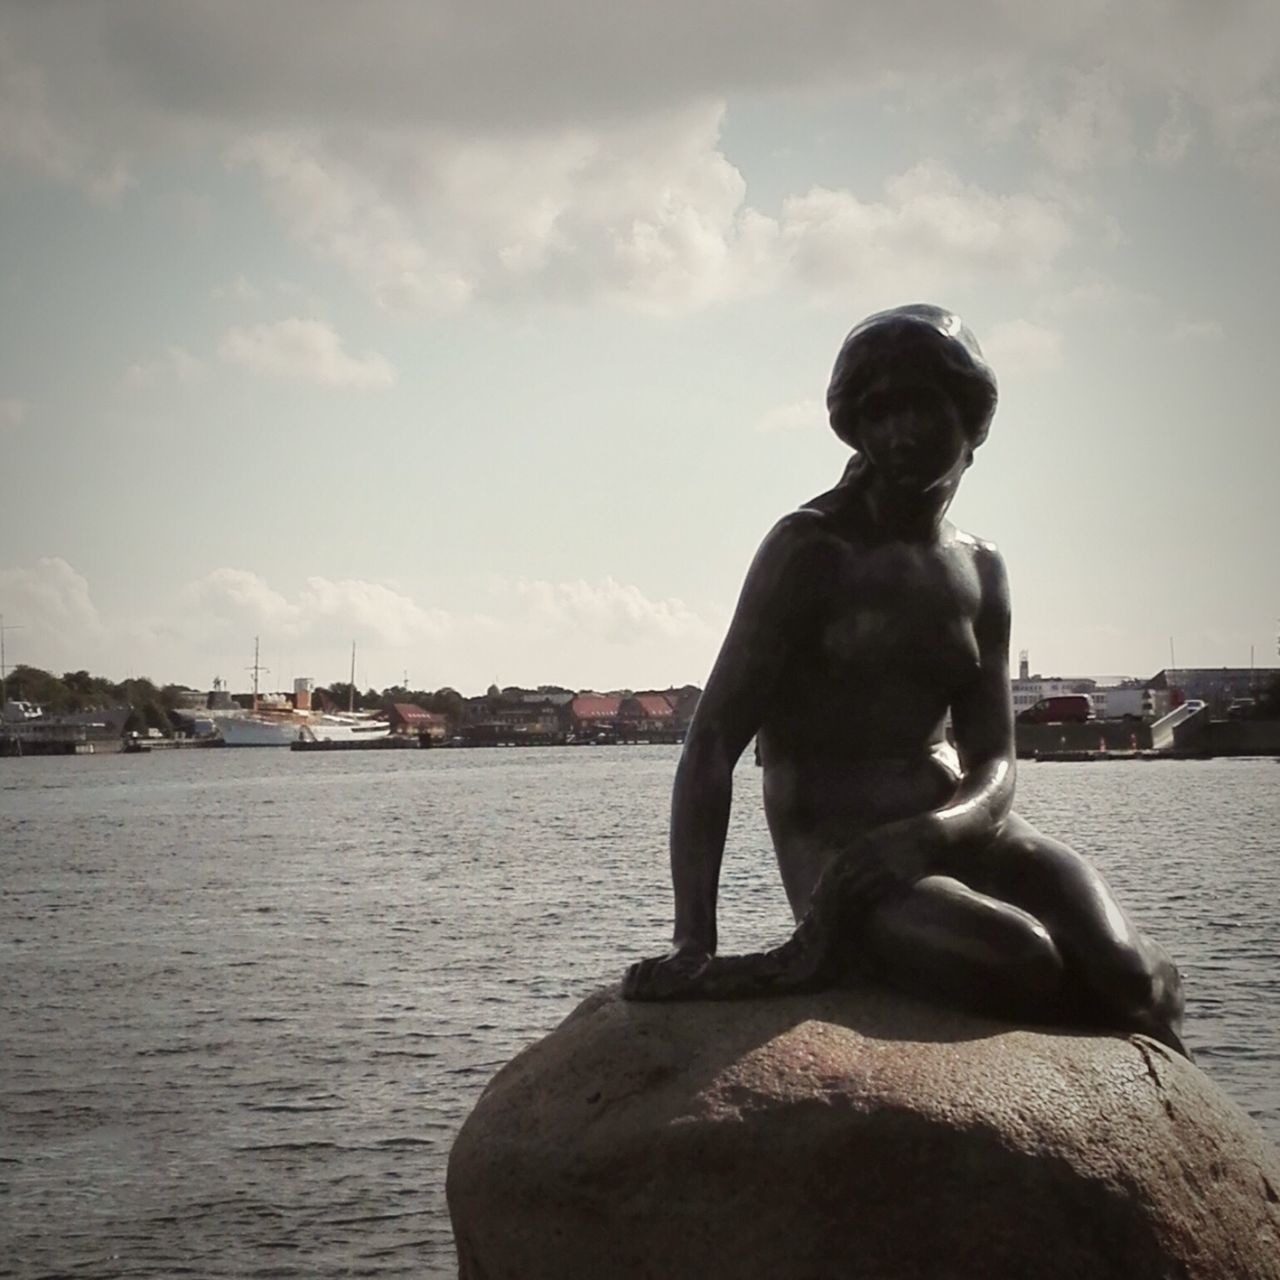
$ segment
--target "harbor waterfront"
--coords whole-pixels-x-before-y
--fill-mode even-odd
[[[0,953],[7,979],[0,1000],[0,1206],[5,1262],[17,1276],[454,1275],[454,1258],[442,1188],[451,1139],[492,1073],[516,1051],[557,1024],[583,996],[662,944],[671,926],[665,826],[677,747],[608,750],[432,751],[323,755],[229,751],[6,761],[0,776]],[[1117,761],[1109,768],[1023,763],[1018,809],[1096,859],[1139,924],[1165,943],[1183,968],[1188,990],[1187,1040],[1201,1068],[1280,1142],[1280,972],[1274,907],[1280,898],[1280,771],[1272,760]],[[790,924],[748,756],[740,768],[721,891],[721,949],[747,951],[785,938]]]

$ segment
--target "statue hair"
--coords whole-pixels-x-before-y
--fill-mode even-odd
[[[857,449],[857,406],[873,381],[886,374],[901,374],[905,381],[934,385],[952,398],[957,406],[972,449],[986,439],[998,399],[996,377],[982,354],[976,338],[957,315],[933,304],[910,304],[871,315],[851,330],[837,355],[827,393],[830,426],[839,438]]]

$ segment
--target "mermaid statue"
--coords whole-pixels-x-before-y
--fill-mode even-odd
[[[1003,1019],[1142,1032],[1179,1051],[1183,1000],[1179,972],[1160,945],[1136,929],[1096,867],[1013,812],[1015,758],[1008,661],[1010,603],[1004,563],[996,545],[955,528],[946,513],[989,428],[997,403],[996,380],[973,335],[955,314],[917,303],[872,315],[849,333],[837,356],[827,395],[831,428],[854,451],[837,485],[779,520],[760,546],[685,742],[674,785],[669,841],[676,921],[671,952],[630,966],[622,990],[630,1000],[724,999],[818,990],[858,975],[928,998]],[[736,762],[756,738],[767,821],[796,928],[782,946],[753,955],[717,957],[717,892]]]

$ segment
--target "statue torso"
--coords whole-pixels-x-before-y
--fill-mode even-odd
[[[945,524],[936,541],[867,540],[832,516],[813,521],[807,536],[814,541],[805,580],[798,584],[783,673],[770,700],[759,734],[767,816],[792,903],[806,899],[834,841],[941,805],[953,793],[957,777],[942,731],[951,699],[979,675],[979,651],[973,628],[982,596],[975,540]]]

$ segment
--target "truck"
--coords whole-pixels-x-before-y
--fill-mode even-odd
[[[1036,724],[1063,723],[1083,723],[1095,717],[1090,695],[1077,693],[1044,697],[1018,714],[1017,720],[1023,723]]]

